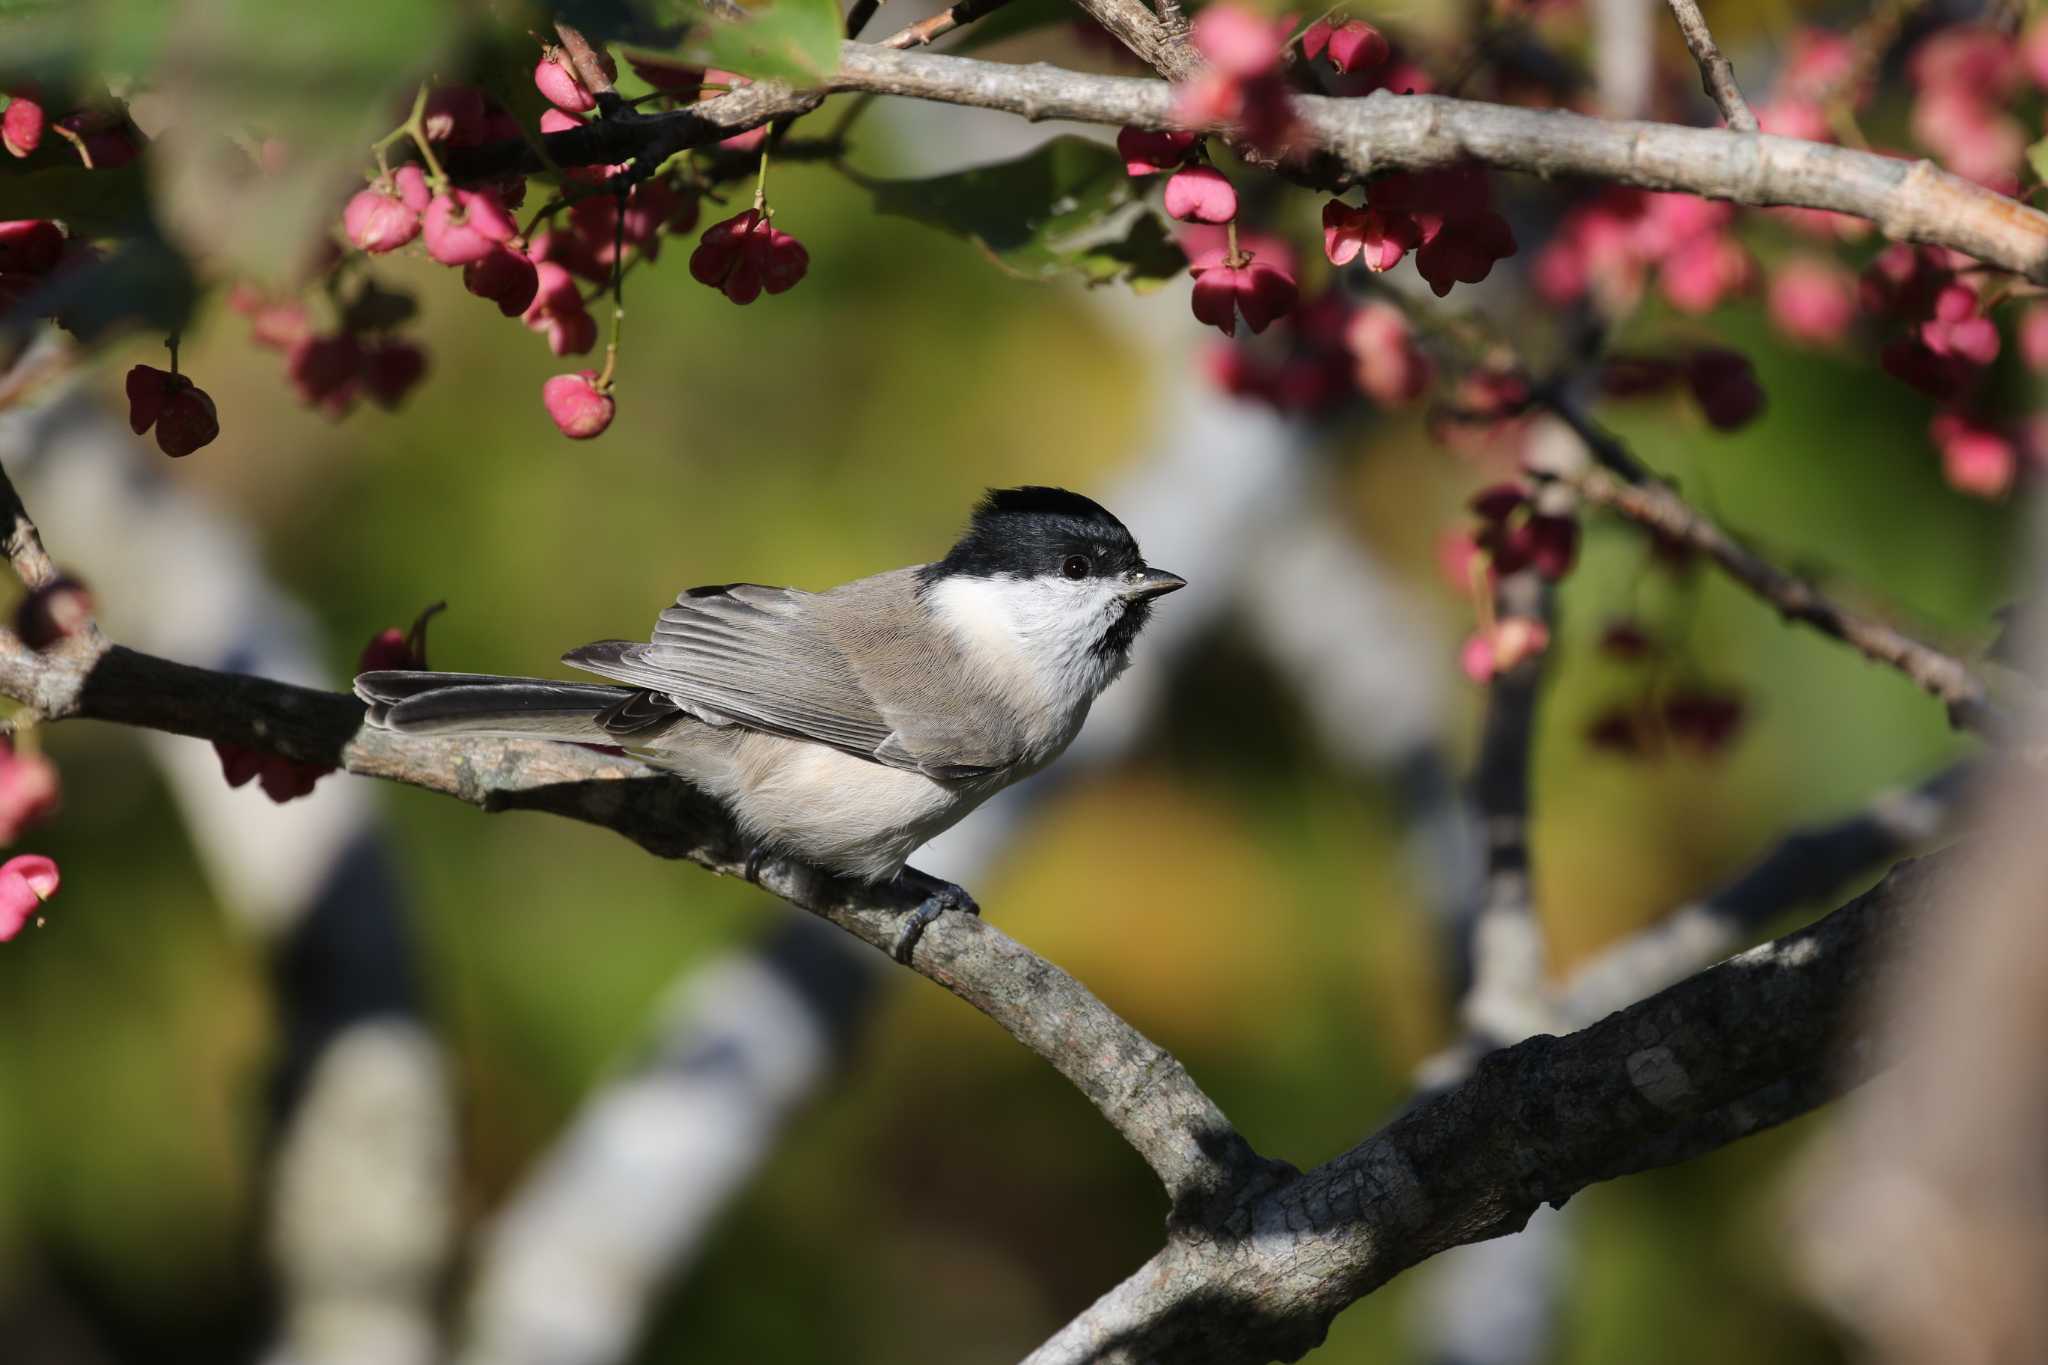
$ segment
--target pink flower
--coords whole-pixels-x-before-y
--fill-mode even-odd
[[[2028,368],[2036,373],[2048,373],[2048,304],[2037,303],[2027,307],[2019,317],[2018,334],[2021,353]]]
[[[1461,651],[1461,668],[1474,683],[1485,683],[1497,674],[1510,671],[1523,662],[1541,654],[1549,645],[1549,630],[1543,622],[1531,618],[1507,617],[1497,622],[1492,632],[1476,632],[1467,639]]]
[[[158,447],[167,455],[177,459],[211,442],[219,433],[216,409],[211,397],[187,378],[144,365],[132,367],[125,380],[132,429],[138,436],[154,426]]]
[[[1303,54],[1309,61],[1326,52],[1331,65],[1340,73],[1348,74],[1384,64],[1391,57],[1391,47],[1384,35],[1376,28],[1362,21],[1349,21],[1336,28],[1326,19],[1313,23],[1303,35]]]
[[[0,866],[0,942],[12,940],[38,913],[43,903],[55,893],[60,883],[59,869],[53,860],[42,855],[24,854],[9,859]]]
[[[542,95],[555,107],[573,113],[584,113],[596,108],[595,98],[579,77],[570,70],[565,56],[555,49],[538,60],[533,72],[534,83]]]
[[[1344,341],[1355,363],[1355,376],[1359,389],[1376,404],[1390,408],[1408,404],[1426,391],[1434,376],[1432,361],[1416,346],[1406,314],[1392,304],[1370,300],[1358,308],[1347,325]]]
[[[11,92],[4,114],[0,114],[0,142],[13,157],[26,158],[38,148],[47,126],[47,116],[36,91],[31,88],[19,87]]]
[[[1195,46],[1220,73],[1243,81],[1268,74],[1277,69],[1288,35],[1288,24],[1227,1],[1204,8],[1193,21],[1189,35]]]
[[[373,402],[387,411],[395,409],[409,391],[421,381],[426,371],[426,355],[419,346],[397,339],[388,339],[364,349],[361,367],[362,386]]]
[[[543,403],[550,417],[564,435],[574,439],[590,439],[607,429],[615,413],[615,401],[608,391],[596,387],[597,373],[591,369],[576,373],[557,375],[547,380],[543,387]]]
[[[537,288],[532,302],[522,316],[522,322],[530,329],[545,334],[552,353],[558,356],[587,353],[596,340],[596,324],[586,309],[574,279],[563,266],[552,261],[543,261],[536,268]]]
[[[1420,243],[1420,228],[1411,217],[1401,211],[1368,206],[1355,208],[1335,198],[1325,203],[1322,215],[1326,255],[1333,265],[1343,266],[1355,259],[1377,274],[1391,268]]]
[[[1937,415],[1930,424],[1930,435],[1940,450],[1945,478],[1959,491],[1985,498],[1997,498],[2009,490],[2017,473],[2018,453],[2012,441],[1998,431],[1950,412]]]
[[[1674,740],[1701,755],[1710,755],[1727,747],[1739,733],[1747,709],[1740,695],[1703,687],[1687,687],[1676,691],[1666,698],[1662,707],[1663,724]]]
[[[347,413],[355,398],[361,377],[362,355],[360,344],[353,334],[343,332],[329,335],[308,335],[292,346],[285,357],[287,378],[302,402],[320,409],[331,419],[338,419]]]
[[[559,356],[581,356],[598,343],[598,324],[584,305],[584,297],[565,268],[547,259],[534,268],[537,288],[519,321],[547,338],[547,348]]]
[[[494,193],[456,189],[434,197],[424,213],[423,233],[429,256],[447,266],[463,266],[482,259],[495,246],[511,241],[518,228]]]
[[[1507,222],[1496,213],[1486,211],[1476,215],[1445,221],[1440,229],[1416,251],[1416,268],[1439,298],[1448,294],[1455,283],[1478,283],[1487,277],[1496,261],[1515,255],[1517,247]]]
[[[463,266],[463,283],[468,292],[495,302],[504,317],[521,316],[532,305],[539,286],[537,268],[527,256],[508,247],[494,244],[484,256]]]
[[[1116,143],[1119,154],[1124,160],[1128,174],[1134,177],[1150,175],[1172,170],[1181,165],[1192,155],[1198,135],[1192,132],[1176,131],[1154,131],[1127,126],[1119,130]]]
[[[44,821],[54,814],[59,804],[60,784],[57,769],[43,753],[22,753],[9,742],[0,740],[0,844],[13,844],[26,828]]]
[[[2000,335],[1993,320],[1978,314],[1978,298],[1975,290],[1966,284],[1953,283],[1940,290],[1934,300],[1934,316],[1920,326],[1918,335],[1921,343],[1938,356],[1950,357],[1981,368],[1995,361],[2000,349]]]
[[[1234,265],[1222,249],[1199,256],[1189,267],[1195,281],[1192,303],[1194,317],[1234,337],[1239,313],[1254,333],[1263,332],[1272,322],[1292,311],[1298,300],[1298,288],[1292,275],[1254,255],[1241,255]]]
[[[1834,262],[1816,257],[1798,257],[1779,266],[1772,274],[1768,295],[1768,312],[1775,326],[1792,339],[1811,344],[1834,344],[1845,336],[1856,314],[1857,288],[1855,277]]]
[[[383,253],[398,249],[413,240],[420,231],[420,212],[428,207],[430,199],[423,173],[415,165],[400,169],[390,185],[365,188],[350,199],[343,214],[345,231],[353,244],[366,252]]]
[[[1718,348],[1703,348],[1694,352],[1687,360],[1687,380],[1695,399],[1711,426],[1720,431],[1731,431],[1746,425],[1762,411],[1766,399],[1748,358],[1739,352]]]
[[[1179,220],[1219,224],[1228,222],[1236,216],[1238,208],[1237,195],[1230,183],[1221,173],[1208,166],[1188,166],[1173,173],[1165,187],[1164,206],[1168,215]]]
[[[690,259],[690,272],[699,282],[722,291],[734,304],[751,304],[763,291],[778,295],[801,281],[808,268],[808,253],[794,237],[775,229],[767,215],[751,208],[706,230]]]
[[[1663,261],[1658,281],[1667,300],[1679,311],[1696,314],[1708,312],[1720,304],[1724,298],[1747,287],[1754,275],[1750,256],[1733,237],[1717,232],[1692,238]]]
[[[296,760],[252,749],[232,742],[216,740],[213,745],[222,765],[224,778],[231,788],[238,788],[255,779],[272,802],[280,804],[309,794],[318,780],[334,770],[330,767]]]
[[[1960,90],[1986,101],[2000,101],[2015,91],[2022,74],[2019,52],[2010,38],[1988,25],[1957,24],[1936,31],[1917,45],[1907,63],[1909,78],[1922,90]]]

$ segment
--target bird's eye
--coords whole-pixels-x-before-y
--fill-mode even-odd
[[[1074,555],[1065,559],[1062,572],[1069,580],[1079,580],[1087,578],[1090,574],[1092,565],[1085,555]]]

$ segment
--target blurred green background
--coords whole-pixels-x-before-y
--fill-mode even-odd
[[[418,288],[433,373],[403,411],[330,423],[298,406],[238,320],[210,299],[183,356],[219,402],[222,439],[168,473],[256,528],[276,577],[316,613],[339,685],[368,636],[445,597],[431,640],[436,667],[546,673],[565,646],[639,633],[677,587],[738,578],[819,586],[934,554],[985,485],[1049,481],[1101,493],[1150,435],[1148,362],[1095,300],[1003,277],[970,246],[870,212],[866,195],[823,167],[777,171],[778,221],[810,247],[812,272],[794,292],[740,310],[686,276],[684,242],[634,279],[617,423],[597,442],[564,442],[542,416],[539,383],[566,366],[417,256],[379,263],[379,277]],[[1284,681],[1230,630],[1190,656],[1163,724],[1128,766],[1062,793],[977,895],[992,919],[1072,972],[1185,1063],[1261,1151],[1307,1166],[1344,1149],[1388,1115],[1450,1023],[1436,936],[1400,851],[1396,800],[1319,753]],[[67,781],[63,816],[27,841],[66,869],[46,927],[0,949],[0,1286],[58,1285],[169,1360],[219,1359],[252,1320],[263,1083],[278,1046],[259,946],[222,921],[163,787],[128,733],[66,725],[48,739]],[[1148,1172],[1064,1081],[931,983],[898,972],[845,1080],[809,1111],[689,1279],[669,1295],[641,1360],[1013,1360],[1135,1266],[1158,1245],[1165,1206]],[[1648,570],[1639,536],[1596,521],[1570,582],[1536,761],[1536,894],[1559,968],[1736,869],[1794,822],[1835,815],[1960,753],[1937,708],[1902,679],[1777,619],[1710,573],[1680,581]],[[489,817],[441,797],[384,788],[427,985],[460,1093],[462,1214],[472,1227],[499,1203],[593,1085],[631,1056],[662,988],[688,963],[766,927],[780,906],[750,888],[651,859],[615,836],[535,815]],[[1867,349],[1828,355],[1784,349],[1748,303],[1683,323],[1649,307],[1623,342],[1718,339],[1753,356],[1771,398],[1765,418],[1735,438],[1715,435],[1675,402],[1615,407],[1604,415],[1725,523],[1860,602],[1966,646],[1986,639],[2018,525],[2015,512],[1949,491],[1926,440],[1926,403],[1879,374]],[[1844,1348],[1799,1298],[1777,1236],[1792,1161],[1824,1114],[1690,1165],[1586,1192],[1560,1361],[1832,1361]],[[1448,649],[1470,617],[1436,573],[1436,538],[1492,470],[1434,446],[1419,415],[1363,416],[1328,430],[1346,520],[1441,612]],[[1584,727],[1634,676],[1591,647],[1606,621],[1629,610],[1684,638],[1686,671],[1743,693],[1749,722],[1727,755],[1636,763],[1588,749]],[[1400,1360],[1414,1303],[1411,1274],[1341,1316],[1318,1363]],[[1452,297],[1544,349],[1546,317],[1510,290]],[[142,337],[105,355],[92,382],[114,403],[125,366],[161,355]],[[1178,289],[1107,303],[1194,324]],[[1452,751],[1470,755],[1481,696],[1461,682]],[[894,153],[877,126],[855,159],[886,173]],[[94,526],[45,525],[59,558]]]

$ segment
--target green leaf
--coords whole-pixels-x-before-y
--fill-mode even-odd
[[[915,220],[974,241],[1004,270],[1022,278],[1045,281],[1076,277],[1092,285],[1124,280],[1140,291],[1154,288],[1181,272],[1187,261],[1112,150],[1079,137],[1061,137],[1016,160],[929,179],[871,182],[877,211]]]
[[[2048,184],[2048,137],[2029,145],[2026,153],[2028,162],[2038,180]]]
[[[650,7],[650,21],[671,20],[687,17],[693,21],[676,47],[641,43],[631,45],[648,54],[689,65],[720,69],[759,79],[784,80],[799,84],[812,83],[836,71],[844,21],[837,0],[766,0],[762,3],[742,3],[750,16],[743,20],[712,19],[692,0],[685,8],[679,0],[659,0]]]

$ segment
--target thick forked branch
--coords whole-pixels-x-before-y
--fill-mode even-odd
[[[1516,1231],[1541,1203],[1560,1203],[1588,1185],[1682,1160],[1799,1115],[1888,1061],[1846,1042],[1865,1021],[1857,1006],[1888,959],[1903,919],[1926,897],[1934,860],[1895,871],[1884,883],[1812,926],[1747,952],[1566,1038],[1539,1036],[1486,1057],[1466,1081],[1411,1108],[1378,1133],[1332,1161],[1243,1204],[1222,1231],[1206,1237],[1176,1234],[1165,1249],[1039,1348],[1028,1365],[1128,1365],[1165,1360],[1187,1365],[1293,1359],[1319,1342],[1336,1313],[1401,1271],[1447,1248]],[[1840,1054],[1856,1057],[1860,1073],[1836,1070]]]
[[[1922,161],[1911,162],[1793,138],[1593,117],[1426,95],[1396,95],[1380,90],[1360,100],[1301,95],[1295,102],[1310,141],[1356,178],[1393,169],[1423,169],[1469,162],[1549,177],[1580,177],[1651,189],[1681,191],[1756,206],[1785,205],[1827,210],[1869,219],[1889,238],[1950,247],[1989,265],[2048,284],[2048,216]],[[1162,80],[1077,73],[1042,64],[1011,65],[929,52],[899,52],[860,42],[842,45],[840,69],[823,89],[800,90],[764,81],[681,110],[609,119],[544,138],[549,155],[562,165],[614,164],[649,148],[673,149],[712,143],[754,126],[814,109],[830,91],[861,91],[1001,110],[1029,118],[1162,128],[1191,126],[1175,114],[1173,88]],[[465,178],[491,178],[540,166],[525,142],[505,142],[448,154],[451,171]]]
[[[1688,47],[1699,67],[1703,90],[1713,101],[1730,128],[1738,132],[1757,132],[1758,123],[1736,82],[1732,65],[1721,51],[1706,23],[1697,0],[1669,0],[1670,7]]]

